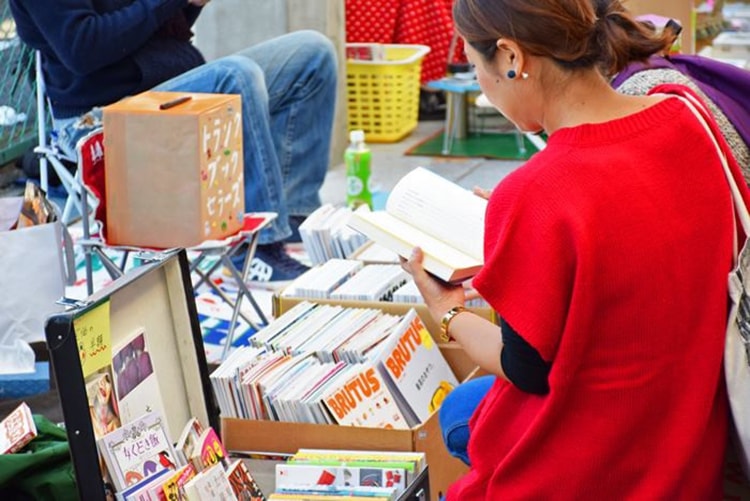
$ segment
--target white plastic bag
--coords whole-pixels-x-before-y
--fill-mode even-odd
[[[0,345],[14,345],[17,339],[31,343],[45,340],[44,327],[46,320],[51,314],[61,311],[62,307],[57,303],[64,295],[66,283],[73,283],[75,279],[75,267],[71,240],[66,228],[58,221],[12,230],[0,231],[0,261],[2,268],[0,275]]]

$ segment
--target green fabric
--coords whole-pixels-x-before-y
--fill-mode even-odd
[[[523,138],[526,149],[526,154],[519,153],[517,138],[515,133],[471,133],[464,139],[454,139],[448,156],[442,153],[444,133],[441,131],[406,151],[406,155],[431,156],[466,157],[479,157],[509,160],[525,160],[538,151],[527,138]]]
[[[43,416],[34,414],[34,420],[39,435],[17,453],[0,455],[0,499],[25,499],[62,501],[78,499],[72,462],[66,432]]]

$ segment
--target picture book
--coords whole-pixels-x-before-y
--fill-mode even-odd
[[[37,431],[30,408],[24,401],[0,422],[0,455],[14,453],[20,450],[24,447],[37,436]]]
[[[145,330],[139,329],[113,352],[112,365],[115,388],[121,421],[128,422],[147,412],[154,411],[165,416],[165,410],[153,364],[146,340]]]
[[[225,466],[228,461],[228,454],[215,430],[211,426],[203,430],[191,452],[190,461],[198,472],[202,471],[214,465],[218,464]]]
[[[175,454],[172,444],[167,435],[164,420],[160,413],[153,411],[143,415],[98,439],[96,443],[103,458],[116,490],[122,490],[166,468],[175,469]]]
[[[175,445],[175,452],[180,464],[186,464],[191,456],[193,449],[204,429],[202,424],[193,416],[184,427],[182,432]]]
[[[484,221],[487,201],[468,190],[424,168],[418,167],[400,179],[389,195],[384,210],[370,211],[365,205],[354,211],[348,224],[379,244],[406,258],[410,256],[414,247],[420,247],[424,253],[424,266],[427,271],[447,282],[458,283],[473,277],[483,265],[483,249]]]
[[[171,473],[160,486],[156,493],[159,499],[164,499],[168,501],[176,501],[184,498],[184,487],[190,480],[196,476],[197,472],[194,466],[190,462],[173,472],[169,470],[165,470]]]
[[[398,326],[383,343],[378,352],[378,366],[386,382],[397,400],[411,428],[426,421],[432,413],[437,410],[448,393],[458,385],[458,380],[414,308],[407,312]]]
[[[226,477],[224,469],[219,463],[200,472],[185,484],[184,492],[188,501],[232,501],[236,499],[229,481]]]
[[[332,485],[344,487],[357,486],[395,487],[398,494],[406,489],[407,472],[405,468],[401,468],[350,466],[330,466],[289,462],[276,465],[275,478],[276,488],[298,485]]]
[[[226,468],[226,476],[237,499],[241,501],[266,501],[266,498],[255,480],[250,473],[246,465],[241,459],[237,459]]]
[[[168,469],[164,469],[142,480],[115,494],[118,501],[161,501],[157,494],[151,494],[156,489],[161,489],[163,482],[169,477],[172,472]]]
[[[111,365],[106,365],[91,374],[85,378],[86,393],[88,398],[90,411],[95,438],[100,438],[110,432],[120,427],[121,423],[119,409],[119,405],[115,394],[113,382],[112,369]]]
[[[291,462],[303,462],[319,464],[341,464],[361,466],[371,466],[375,465],[380,467],[390,464],[397,465],[392,467],[405,468],[408,473],[416,475],[422,472],[427,465],[425,452],[412,451],[389,451],[367,450],[333,449],[321,449],[301,448],[287,460]]]
[[[321,399],[338,424],[344,425],[377,428],[400,429],[408,429],[408,423],[396,403],[393,395],[375,366],[370,361],[360,364],[354,364],[345,368],[330,381],[326,389],[322,394]]]
[[[397,498],[396,488],[390,487],[350,486],[319,485],[301,486],[290,485],[288,486],[276,489],[275,497],[270,499],[289,499],[312,500],[323,499],[328,500],[332,497],[335,499],[366,499],[370,501],[376,500],[391,501],[395,501]],[[297,495],[302,497],[278,497],[283,494]]]

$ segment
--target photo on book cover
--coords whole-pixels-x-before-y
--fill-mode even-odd
[[[115,349],[112,364],[116,393],[119,405],[121,422],[129,422],[147,412],[157,411],[164,416],[163,403],[156,376],[146,341],[146,335],[144,329],[138,329],[126,342]]]

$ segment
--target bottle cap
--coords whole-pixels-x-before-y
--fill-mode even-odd
[[[359,142],[363,142],[365,138],[365,135],[363,130],[352,130],[349,135],[350,137],[350,141],[354,143]]]

